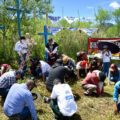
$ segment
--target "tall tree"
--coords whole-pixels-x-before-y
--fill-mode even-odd
[[[120,38],[120,8],[118,9],[117,9],[112,13],[114,17],[115,23],[116,21],[117,29],[117,34]]]
[[[103,28],[105,24],[106,23],[110,21],[111,19],[111,13],[109,11],[105,10],[101,7],[100,8],[99,6],[98,11],[99,12],[95,13],[96,20],[100,28]]]

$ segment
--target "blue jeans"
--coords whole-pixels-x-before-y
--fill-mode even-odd
[[[30,112],[28,107],[24,107],[23,111],[20,113],[20,120],[27,120],[29,116],[31,116]]]
[[[103,62],[103,71],[105,74],[107,78],[109,73],[110,62]]]
[[[7,95],[10,89],[11,88],[0,88],[0,95],[4,98],[6,98]]]
[[[115,83],[119,81],[119,76],[117,76],[111,77],[109,74],[108,81],[108,82],[113,81],[111,82],[115,82]]]

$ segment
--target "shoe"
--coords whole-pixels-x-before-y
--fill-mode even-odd
[[[46,96],[43,97],[44,103],[49,103],[50,102],[50,98]]]
[[[85,90],[84,94],[85,96],[89,96],[89,95]]]

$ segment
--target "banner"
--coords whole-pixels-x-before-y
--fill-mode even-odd
[[[79,19],[75,17],[69,17],[65,16],[64,19],[70,24],[76,21],[77,20]]]
[[[54,35],[60,31],[61,31],[62,28],[60,27],[48,27],[48,30],[52,31],[50,32],[54,34],[52,35]]]
[[[84,32],[89,36],[91,36],[94,32],[98,30],[98,28],[91,28],[87,29],[83,28],[81,30]]]
[[[97,44],[98,40],[99,42],[102,41],[112,42],[119,46],[120,49],[120,38],[88,38],[88,54],[90,55],[94,55],[101,52],[102,51],[98,50]],[[119,53],[115,54],[113,54],[113,56],[118,57],[119,55]]]
[[[52,16],[48,16],[48,19],[53,23],[51,24],[56,24],[58,22],[63,18],[59,16],[57,17]]]

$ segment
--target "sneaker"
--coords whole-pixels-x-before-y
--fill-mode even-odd
[[[49,103],[50,102],[50,98],[46,96],[43,97],[44,103]]]

